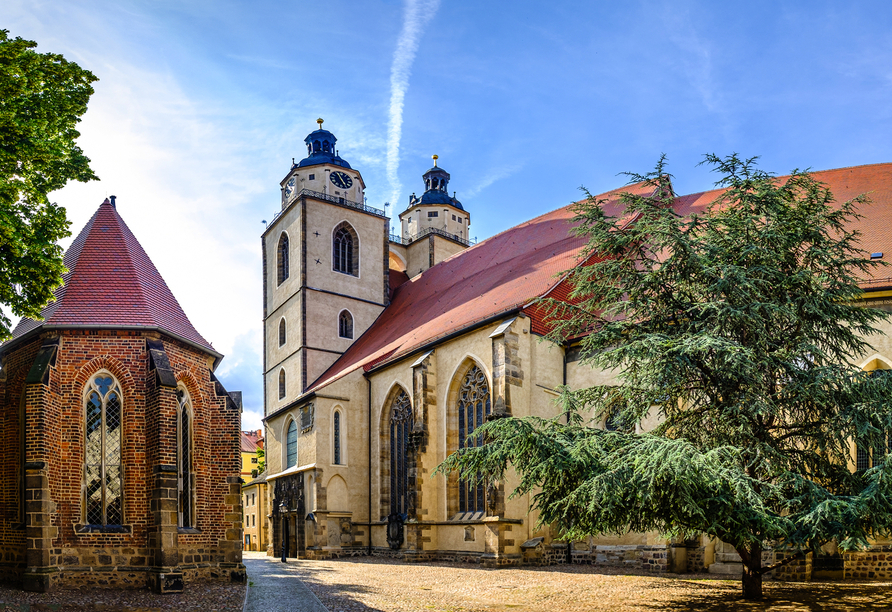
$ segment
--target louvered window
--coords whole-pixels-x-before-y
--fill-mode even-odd
[[[109,373],[103,372],[94,376],[89,382],[85,391],[85,418],[84,511],[84,519],[87,524],[100,526],[121,525],[123,521],[122,458],[122,398],[119,385]]]

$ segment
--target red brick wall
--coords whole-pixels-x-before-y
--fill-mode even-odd
[[[54,367],[50,368],[48,384],[28,384],[28,422],[26,460],[47,462],[50,495],[56,506],[50,520],[58,530],[53,538],[49,564],[64,568],[87,565],[149,567],[156,564],[150,548],[157,546],[155,516],[151,511],[154,464],[176,465],[176,391],[159,387],[148,356],[145,337],[159,338],[158,334],[129,331],[65,330],[62,335]],[[177,381],[183,383],[191,396],[194,415],[194,469],[196,473],[196,525],[200,533],[181,533],[176,537],[180,563],[241,563],[240,495],[230,500],[232,484],[226,478],[239,475],[240,466],[239,442],[240,420],[239,410],[227,406],[227,396],[217,396],[206,354],[184,343],[161,336]],[[85,425],[83,391],[93,374],[106,369],[119,381],[123,398],[122,433],[124,524],[132,527],[131,533],[77,533],[75,526],[82,523],[82,489]],[[6,381],[0,381],[0,412],[6,425],[0,432],[0,462],[9,469],[0,470],[0,563],[10,568],[5,551],[25,548],[24,531],[17,528],[19,502],[19,457],[18,410],[24,381],[40,345],[39,339],[15,349],[5,361]],[[72,583],[70,575],[62,581]]]

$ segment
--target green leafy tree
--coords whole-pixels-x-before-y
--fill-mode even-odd
[[[265,470],[265,453],[264,449],[258,449],[256,452],[258,459],[258,474],[262,474]]]
[[[75,143],[79,135],[75,127],[86,110],[96,76],[57,54],[35,52],[36,43],[18,38],[10,39],[6,30],[0,30],[0,302],[10,308],[15,315],[39,319],[42,308],[52,299],[54,289],[61,284],[64,271],[62,250],[56,242],[70,234],[64,208],[50,202],[47,195],[72,180],[85,182],[96,178],[89,166],[89,160]],[[0,312],[0,341],[10,337],[10,319]]]
[[[553,419],[507,417],[482,426],[488,444],[451,455],[438,470],[458,470],[464,478],[503,479],[510,468],[520,477],[514,495],[532,493],[541,524],[557,523],[571,537],[608,533],[658,531],[669,537],[690,537],[704,532],[734,546],[743,561],[744,598],[760,599],[764,573],[835,540],[843,550],[864,546],[869,539],[889,534],[892,521],[892,462],[886,462],[887,435],[892,429],[889,377],[869,376],[851,365],[852,358],[871,350],[866,340],[889,314],[856,305],[861,293],[857,279],[876,266],[860,250],[857,233],[848,228],[864,198],[836,205],[830,191],[805,171],[780,180],[756,168],[753,159],[707,157],[725,189],[702,214],[680,217],[671,207],[675,195],[662,159],[652,174],[631,177],[647,186],[649,195],[624,194],[622,219],[610,217],[593,197],[576,208],[577,233],[589,239],[584,257],[594,256],[596,263],[571,270],[574,303],[549,303],[555,328],[549,339],[560,342],[579,337],[585,363],[619,373],[617,383],[561,392],[564,415]],[[855,440],[873,450],[876,467],[856,472],[851,451]],[[773,564],[763,564],[762,552],[769,548],[788,552]],[[648,414],[660,423],[650,432],[635,433],[635,428]],[[599,428],[609,418],[615,432]]]

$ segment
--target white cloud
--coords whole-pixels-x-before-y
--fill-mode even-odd
[[[387,147],[387,176],[391,190],[390,202],[395,203],[400,200],[401,184],[398,177],[399,155],[405,94],[408,89],[412,66],[424,28],[436,13],[439,6],[439,0],[406,0],[403,25],[393,59],[391,70],[391,98],[390,102]]]

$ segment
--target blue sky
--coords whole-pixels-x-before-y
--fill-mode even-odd
[[[481,239],[579,198],[580,185],[599,193],[623,184],[622,171],[647,172],[664,152],[680,193],[709,189],[714,178],[700,163],[704,153],[760,155],[762,168],[782,174],[796,168],[822,169],[892,161],[892,4],[885,2],[612,2],[346,1],[308,2],[35,1],[5,0],[0,7],[0,27],[91,69],[100,79],[81,129],[81,143],[102,181],[68,186],[53,197],[67,209],[76,234],[106,195],[118,195],[118,207],[200,332],[227,356],[217,372],[227,388],[245,392],[244,429],[259,427],[262,408],[260,233],[279,206],[279,181],[304,150],[302,141],[319,116],[338,138],[339,153],[364,175],[369,205],[381,208],[389,200],[400,213],[435,153],[452,176],[450,185],[472,216],[471,235]]]

